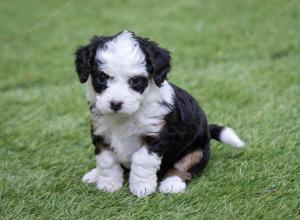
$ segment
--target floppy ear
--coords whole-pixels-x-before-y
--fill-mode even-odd
[[[169,72],[171,68],[170,62],[171,60],[170,52],[169,51],[165,49],[160,47],[157,43],[152,41],[147,38],[136,37],[136,38],[140,45],[142,50],[144,53],[146,57],[147,71],[152,75],[156,85],[160,87],[161,85],[167,77],[167,75]]]
[[[99,42],[100,44],[101,38],[101,37],[94,36],[90,41],[90,44],[86,45],[87,46],[82,46],[77,49],[75,53],[75,64],[77,75],[78,73],[79,80],[81,83],[85,83],[88,79],[89,75],[93,70],[95,62],[95,56],[98,45]]]

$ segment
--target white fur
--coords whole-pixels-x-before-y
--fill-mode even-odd
[[[129,180],[129,187],[131,192],[135,195],[139,197],[144,197],[156,191],[157,183],[157,178],[156,174],[160,166],[161,162],[161,158],[159,157],[154,153],[149,153],[149,151],[145,148],[147,147],[143,147],[133,154],[132,161],[131,170]]]
[[[105,72],[106,74],[111,75],[115,77],[118,74],[122,75],[131,76],[138,74],[142,74],[147,75],[145,64],[145,56],[140,47],[137,41],[133,37],[132,33],[125,31],[121,33],[111,41],[109,41],[104,45],[103,49],[98,49],[96,53],[96,57],[101,63],[101,70]]]
[[[86,183],[96,183],[97,181],[97,169],[95,168],[93,169],[87,173],[82,177],[82,181]]]
[[[178,193],[184,192],[186,188],[186,183],[178,176],[171,176],[169,177],[168,177],[161,182],[159,188],[159,192],[167,194]]]
[[[123,102],[122,109],[119,110],[119,113],[131,114],[135,112],[139,109],[142,96],[142,94],[132,90],[127,82],[131,77],[138,76],[148,76],[145,64],[145,56],[139,45],[130,32],[124,31],[112,40],[107,42],[102,48],[97,49],[96,58],[99,61],[98,68],[111,77],[107,84],[107,89],[100,94],[96,94],[96,105],[102,113],[114,112],[110,107],[110,102]]]
[[[96,156],[97,172],[97,187],[101,190],[109,192],[113,192],[118,190],[122,187],[123,183],[123,170],[120,165],[121,164],[117,163],[112,152],[105,150]]]
[[[238,136],[233,129],[227,127],[223,129],[220,134],[220,141],[226,144],[228,144],[238,148],[244,147],[244,142],[240,140]]]

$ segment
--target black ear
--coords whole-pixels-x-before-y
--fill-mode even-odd
[[[101,37],[94,36],[90,41],[90,44],[86,45],[87,46],[82,46],[77,49],[75,53],[75,64],[77,75],[78,73],[79,80],[81,83],[85,83],[88,79],[89,75],[93,70],[95,63],[95,57],[96,51],[98,47],[101,42]]]
[[[171,60],[170,52],[169,51],[165,49],[160,47],[157,43],[152,41],[147,38],[143,38],[139,37],[136,36],[137,41],[139,42],[140,46],[146,57],[146,59],[147,71],[152,75],[156,85],[160,87],[161,85],[167,77],[167,75],[169,72],[171,68],[170,62]]]

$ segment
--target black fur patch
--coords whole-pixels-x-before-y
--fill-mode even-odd
[[[145,55],[147,72],[152,75],[153,78],[156,84],[156,85],[160,87],[163,82],[167,77],[167,75],[169,72],[171,68],[171,63],[170,65],[171,58],[170,53],[169,51],[165,49],[160,47],[156,42],[154,42],[147,38],[143,38],[138,36],[134,36],[136,40],[137,40],[139,44],[141,49]]]
[[[131,89],[140,93],[143,93],[146,88],[147,88],[148,84],[148,78],[147,78],[143,76],[137,76],[130,78],[128,82],[129,84]]]
[[[110,146],[106,144],[103,137],[102,136],[98,136],[91,134],[92,138],[93,145],[95,146],[95,150],[94,151],[95,155],[97,155],[104,149],[110,148],[108,147]]]
[[[111,40],[116,36],[119,34],[119,33],[116,35],[107,37],[101,36],[96,36],[92,37],[89,44],[78,48],[75,53],[75,64],[77,75],[78,73],[79,81],[84,84],[87,80],[90,74],[94,74],[98,71],[95,59],[96,50],[103,47],[106,42]]]
[[[144,140],[149,147],[149,152],[154,152],[163,157],[160,169],[158,172],[158,178],[160,179],[173,167],[174,163],[189,153],[199,149],[203,152],[203,156],[202,160],[191,168],[191,175],[193,176],[199,173],[206,165],[210,156],[210,146],[209,148],[210,138],[209,131],[205,114],[203,112],[191,95],[182,89],[172,85],[175,93],[174,105],[171,112],[165,117],[165,125],[164,127],[157,137],[149,136],[144,137]]]
[[[97,92],[99,94],[103,92],[107,87],[108,80],[111,78],[106,74],[102,72],[98,71],[95,72],[97,73],[92,73],[92,81],[93,87],[96,93]]]
[[[90,132],[93,145],[95,146],[95,150],[94,151],[95,155],[97,155],[104,149],[108,149],[110,148],[110,144],[106,142],[103,136],[99,135],[94,135],[94,130],[95,130],[93,121],[91,121],[91,128]],[[90,110],[93,115],[93,110],[95,107],[94,105],[90,105]]]
[[[212,124],[210,125],[209,126],[209,127],[211,138],[216,140],[220,141],[220,135],[222,131],[224,128],[224,127],[213,124]]]

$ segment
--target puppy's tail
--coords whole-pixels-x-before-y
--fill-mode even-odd
[[[228,144],[234,147],[240,148],[244,147],[245,143],[241,140],[232,128],[219,126],[214,124],[210,125],[209,124],[209,129],[211,137],[211,138],[221,142],[225,144]]]

